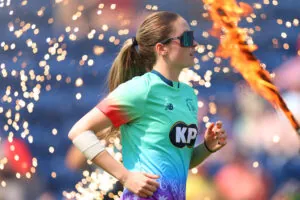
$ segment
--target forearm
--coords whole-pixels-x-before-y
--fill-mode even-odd
[[[107,172],[116,178],[123,184],[127,177],[129,172],[122,164],[115,159],[105,150],[105,146],[97,137],[93,131],[88,130],[82,133],[75,137],[72,141],[74,145],[75,146],[83,153],[85,157],[93,162]]]
[[[205,143],[201,143],[200,145],[195,148],[194,148],[192,156],[190,163],[190,169],[194,167],[195,167],[201,163],[210,155],[212,154],[206,149],[206,148],[204,144]]]
[[[116,160],[105,150],[97,155],[92,161],[94,163],[98,166],[100,167],[108,173],[113,176],[117,179],[123,184],[124,184],[124,181],[127,177],[129,172],[121,163]]]
[[[66,164],[70,169],[75,170],[79,169],[84,166],[84,165],[86,162],[86,158],[83,154],[83,153],[78,150],[73,144],[69,149],[66,156],[65,160]]]

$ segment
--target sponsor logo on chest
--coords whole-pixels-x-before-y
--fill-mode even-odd
[[[172,144],[177,147],[180,148],[182,148],[186,146],[189,148],[191,148],[194,146],[198,132],[198,130],[196,124],[192,124],[188,125],[183,122],[179,121],[180,122],[176,122],[171,128],[169,134],[169,138]]]

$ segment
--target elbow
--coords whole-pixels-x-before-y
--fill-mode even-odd
[[[69,132],[68,135],[68,137],[72,142],[79,133],[77,132],[79,131],[75,131],[74,125]]]
[[[68,133],[68,137],[72,142],[75,137],[75,133],[71,131]]]
[[[68,138],[72,141],[79,135],[87,129],[84,129],[76,123],[71,129],[68,134]]]
[[[68,134],[68,138],[72,141],[81,133],[83,129],[79,122],[76,122],[72,127],[69,132]]]

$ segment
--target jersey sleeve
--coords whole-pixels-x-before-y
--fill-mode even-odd
[[[149,88],[144,77],[136,77],[120,85],[105,98],[98,103],[96,107],[106,115],[111,121],[114,126],[117,127],[139,118],[143,115],[145,102],[148,94]]]

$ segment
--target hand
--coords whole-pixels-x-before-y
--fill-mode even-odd
[[[123,185],[130,191],[139,196],[140,197],[144,198],[151,197],[155,191],[156,191],[159,186],[159,183],[155,180],[159,178],[159,176],[157,175],[150,174],[138,172],[129,172],[126,179],[125,180]]]
[[[225,131],[222,127],[222,122],[220,121],[218,121],[215,127],[214,123],[210,124],[210,125],[207,129],[204,136],[204,142],[209,152],[215,152],[217,151],[226,145],[227,141],[227,135]]]

